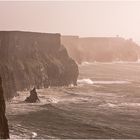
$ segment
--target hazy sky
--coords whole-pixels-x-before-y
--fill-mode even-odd
[[[4,2],[0,1],[0,30],[21,30],[32,31],[45,32],[54,33],[58,32],[64,35],[68,35],[91,36],[114,36],[118,35],[127,38],[132,38],[140,44],[140,1],[123,1],[125,2],[119,1],[114,2],[108,1],[87,1],[89,2],[83,1],[55,1],[51,2],[51,1],[42,2],[40,1],[36,2],[32,1],[28,2],[27,1],[21,2]]]

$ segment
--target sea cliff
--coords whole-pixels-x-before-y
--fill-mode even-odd
[[[119,37],[91,37],[81,38],[77,36],[63,36],[61,37],[62,43],[67,49],[69,54],[73,59],[79,63],[81,63],[85,61],[92,62],[104,62],[123,61],[129,61],[134,62],[139,60],[140,54],[140,46],[137,44],[131,39],[126,39]]]
[[[29,89],[34,86],[37,88],[45,88],[53,86],[67,86],[71,84],[72,84],[76,85],[78,74],[78,67],[74,60],[70,58],[65,48],[61,43],[60,34],[40,33],[33,32],[11,31],[0,31],[0,73],[2,77],[3,81],[3,85],[6,99],[11,98],[16,95],[16,91],[21,90]]]

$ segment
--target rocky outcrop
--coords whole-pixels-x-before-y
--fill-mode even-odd
[[[25,99],[25,102],[30,103],[35,103],[41,101],[39,99],[35,88],[33,88],[30,92],[30,96]]]
[[[70,55],[75,60],[79,63],[84,62],[82,61],[95,62],[93,61],[102,62],[123,61],[136,61],[139,59],[140,53],[140,46],[139,46],[134,42],[131,39],[127,40],[123,38],[119,37],[96,37],[80,38],[72,36],[62,36],[61,39],[62,43],[67,49]]]
[[[9,31],[0,31],[0,62],[1,66],[0,73],[2,73],[3,82],[4,90],[5,88],[6,98],[8,98],[14,96],[17,90],[20,90],[29,89],[34,86],[38,88],[53,86],[66,86],[72,84],[76,85],[78,74],[78,67],[75,62],[74,60],[73,60],[69,57],[67,52],[63,45],[61,45],[60,34],[55,34],[39,33],[31,32]]]
[[[5,114],[5,103],[3,94],[2,81],[2,80],[0,76],[0,139],[8,139],[9,137],[9,133],[8,124]]]

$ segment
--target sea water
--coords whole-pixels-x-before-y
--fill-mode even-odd
[[[48,138],[80,138],[78,139],[87,138],[120,138],[118,139],[125,138],[140,138],[140,71],[140,63],[85,63],[79,66],[80,74],[78,80],[78,87],[55,87],[47,89],[43,89],[37,90],[39,97],[41,102],[37,103],[23,103],[24,99],[29,95],[29,91],[19,92],[19,96],[14,98],[9,102],[7,104],[7,115],[9,122],[10,134],[11,138],[35,138],[39,139]]]

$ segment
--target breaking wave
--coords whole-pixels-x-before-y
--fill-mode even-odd
[[[81,79],[77,80],[78,84],[93,84],[93,81],[90,79]]]
[[[140,59],[136,60],[138,61],[120,61],[122,60],[118,61],[106,62],[100,62],[96,61],[90,62],[86,61],[82,62],[83,63],[79,66],[84,66],[98,64],[129,64],[133,63],[131,64],[135,63],[133,64],[137,63],[135,64],[140,63]]]
[[[94,81],[90,79],[80,79],[76,82],[78,82],[78,84],[127,84],[130,82],[126,81]]]
[[[140,103],[120,103],[116,104],[112,103],[105,103],[107,104],[102,104],[98,106],[105,107],[109,107],[113,108],[120,107],[140,107]]]
[[[85,61],[83,62],[82,62],[81,66],[85,66],[94,64],[95,63],[97,62],[89,62]]]

